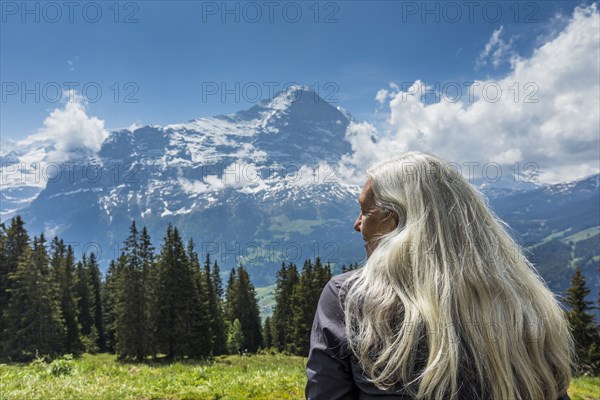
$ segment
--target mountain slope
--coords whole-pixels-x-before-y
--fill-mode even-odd
[[[111,133],[97,154],[58,179],[53,179],[29,206],[20,211],[31,231],[57,234],[78,246],[79,250],[96,251],[103,266],[111,259],[117,256],[131,219],[148,227],[155,246],[159,246],[166,224],[170,222],[179,227],[185,239],[194,238],[200,253],[211,252],[226,270],[241,262],[246,264],[256,284],[269,284],[280,261],[302,263],[305,258],[320,256],[335,263],[342,261],[342,254],[357,254],[363,242],[352,230],[356,209],[357,187],[342,185],[336,175],[335,166],[343,154],[351,151],[350,144],[343,139],[349,121],[347,114],[323,101],[313,92],[301,87],[293,87],[245,111],[231,115],[197,119],[184,124],[142,127],[133,131],[124,130]]]
[[[31,234],[59,235],[74,246],[78,257],[84,252],[95,251],[103,268],[118,255],[132,218],[148,228],[155,247],[159,248],[167,224],[172,223],[180,229],[184,239],[194,238],[199,254],[209,253],[220,263],[224,278],[238,262],[246,264],[255,286],[271,285],[282,261],[300,264],[307,258],[319,257],[331,262],[335,273],[344,264],[364,260],[363,239],[351,228],[358,212],[356,198],[361,188],[341,183],[335,167],[342,156],[353,151],[344,136],[352,117],[343,110],[332,106],[304,87],[295,86],[236,114],[197,119],[184,123],[165,126],[149,126],[112,132],[97,153],[77,163],[68,164],[31,188],[15,178],[2,186],[2,211],[9,209],[22,215]],[[566,288],[575,262],[583,266],[595,297],[599,286],[597,277],[600,222],[598,175],[574,182],[552,185],[513,185],[508,173],[507,179],[493,184],[475,181],[488,197],[495,212],[510,225],[516,238],[531,251],[531,257],[543,277],[558,294]],[[54,144],[40,140],[30,142],[23,148],[13,146],[3,153],[3,169],[25,160],[46,160]],[[3,222],[12,214],[3,213]]]

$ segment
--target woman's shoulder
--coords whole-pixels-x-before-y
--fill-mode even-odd
[[[360,271],[360,269],[357,269],[349,271],[333,276],[330,280],[329,283],[333,285],[337,291],[339,291],[344,283],[352,276]]]
[[[346,294],[348,287],[343,285],[346,281],[360,271],[360,269],[356,269],[339,274],[332,277],[324,289],[325,292],[328,288],[332,292],[330,297],[334,297],[334,293],[338,304],[343,311],[344,306],[344,302]]]
[[[346,281],[358,271],[356,270],[352,270],[332,277],[330,279],[322,290],[317,311],[324,311],[331,317],[339,318],[343,319],[343,300],[345,293],[343,286]]]

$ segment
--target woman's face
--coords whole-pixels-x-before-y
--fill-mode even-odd
[[[398,221],[397,215],[386,210],[383,210],[376,205],[371,180],[368,179],[361,192],[358,199],[360,206],[360,213],[354,224],[354,229],[362,234],[363,238],[366,242],[365,247],[368,258],[376,247],[380,237],[396,228]]]

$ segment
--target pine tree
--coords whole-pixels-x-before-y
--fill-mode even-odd
[[[24,256],[25,250],[29,245],[30,239],[26,230],[24,227],[25,223],[19,215],[11,219],[9,227],[6,231],[5,244],[5,253],[6,263],[0,269],[4,278],[1,282],[6,286],[1,287],[4,289],[9,288],[11,283],[6,281],[8,274],[16,271],[20,258]]]
[[[207,284],[204,274],[200,267],[198,256],[195,250],[193,239],[189,239],[187,249],[187,254],[192,272],[194,284],[194,301],[192,309],[192,351],[191,355],[195,357],[203,357],[210,356],[213,348],[212,327],[212,321],[209,309],[209,300]]]
[[[66,350],[66,339],[67,337],[66,322],[64,318],[63,305],[63,290],[66,256],[66,247],[63,240],[59,238],[55,235],[50,246],[50,264],[49,273],[52,277],[51,282],[51,289],[53,292],[54,299],[58,302],[62,321],[64,329],[63,335],[64,341],[64,346],[61,346]]]
[[[306,260],[303,267],[303,271],[298,284],[294,289],[292,296],[292,311],[293,341],[290,350],[297,355],[308,356],[310,341],[310,334],[314,317],[317,307],[320,294],[323,288],[331,278],[331,269],[329,265],[324,266],[319,257],[316,257],[314,266],[310,260]]]
[[[236,312],[239,308],[239,291],[238,287],[237,274],[235,268],[232,268],[230,272],[226,288],[224,311],[225,320],[231,323],[236,319]]]
[[[76,300],[74,294],[74,273],[75,263],[73,249],[69,244],[66,249],[66,253],[61,266],[60,277],[61,308],[62,318],[65,324],[66,331],[65,334],[65,348],[67,353],[80,353],[83,349],[80,334],[80,327],[78,323],[77,306]],[[60,247],[57,251],[61,251]]]
[[[262,328],[261,324],[257,298],[255,289],[251,282],[248,273],[241,263],[236,271],[237,278],[232,282],[230,277],[230,282],[234,287],[227,290],[229,294],[228,303],[227,307],[230,311],[232,320],[228,321],[232,323],[238,318],[244,338],[244,349],[250,352],[256,352],[262,345]]]
[[[313,281],[314,285],[311,289],[313,290],[312,294],[315,295],[312,299],[313,301],[313,305],[315,308],[315,312],[318,303],[318,299],[322,290],[328,282],[332,277],[331,267],[330,264],[323,265],[319,256],[315,260]]]
[[[212,355],[221,355],[227,353],[227,328],[224,317],[225,311],[221,300],[215,286],[215,279],[211,270],[211,265],[210,254],[207,253],[203,268],[209,300],[209,312],[212,322],[210,332],[211,330],[213,345]]]
[[[91,335],[93,323],[90,302],[90,295],[89,280],[87,272],[88,265],[86,255],[84,254],[81,261],[77,263],[75,284],[74,285],[74,294],[77,302],[78,316],[78,322],[81,328],[81,335],[86,336]]]
[[[249,351],[255,352],[263,345],[262,330],[262,325],[258,301],[256,291],[254,286],[251,282],[247,270],[240,265],[241,271],[238,273],[240,285],[243,291],[244,286],[244,282],[247,286],[247,298],[249,309],[249,321],[250,325],[248,329],[250,338],[247,343]]]
[[[133,220],[128,238],[125,240],[123,252],[124,256],[124,264],[117,294],[118,298],[116,329],[116,350],[120,359],[134,359],[138,361],[143,361],[150,352],[147,330],[148,326],[147,309],[148,311],[147,301],[144,291],[144,268],[141,257],[142,253],[140,235]]]
[[[293,342],[293,328],[292,297],[295,286],[298,285],[299,277],[296,265],[291,263],[287,266],[283,262],[281,267],[277,273],[276,278],[275,298],[276,304],[271,321],[273,336],[273,345],[281,352],[286,351]]]
[[[150,235],[145,225],[142,229],[140,237],[140,260],[142,271],[142,277],[143,303],[142,307],[144,340],[147,354],[155,355],[157,346],[156,337],[155,314],[156,308],[155,303],[157,296],[157,290],[158,280],[155,256],[155,249],[151,242]]]
[[[29,245],[30,240],[27,232],[24,227],[25,223],[19,215],[11,218],[10,225],[4,234],[4,224],[2,231],[2,255],[3,261],[0,265],[0,301],[1,309],[4,310],[10,299],[10,290],[13,281],[8,278],[10,274],[16,272],[21,257],[25,254],[25,250]],[[2,311],[0,311],[0,339],[5,328],[5,320]]]
[[[232,323],[228,323],[227,336],[227,349],[230,354],[243,354],[245,347],[245,340],[243,332],[240,321],[236,318]]]
[[[6,226],[2,223],[0,223],[0,357],[2,357],[4,353],[2,340],[4,332],[4,316],[3,318],[4,311],[8,305],[8,292],[5,290],[8,283],[8,272],[6,268],[8,261],[6,229]]]
[[[4,356],[4,345],[3,340],[5,327],[3,315],[8,303],[8,292],[6,291],[8,282],[8,272],[7,270],[8,260],[6,226],[0,222],[0,357]]]
[[[93,318],[93,328],[97,334],[96,346],[100,352],[106,351],[105,334],[104,330],[103,311],[101,288],[101,276],[98,264],[97,263],[95,253],[91,252],[88,267],[88,275],[90,291],[91,311]]]
[[[159,293],[157,315],[157,339],[159,351],[167,355],[167,358],[178,358],[191,353],[192,329],[191,322],[194,293],[194,280],[182,240],[176,227],[169,224],[163,242],[159,259]]]
[[[216,295],[219,300],[222,300],[223,296],[223,291],[221,278],[220,273],[220,268],[216,260],[215,260],[213,264],[212,274],[211,274],[213,282],[214,290]]]
[[[32,359],[37,355],[48,355],[53,356],[62,352],[64,328],[60,315],[60,306],[53,291],[51,278],[48,267],[48,257],[45,246],[45,240],[42,233],[39,240],[35,236],[33,242],[33,250],[28,246],[20,249],[24,252],[20,257],[15,271],[9,272],[9,301],[4,312],[6,320],[4,351],[14,360],[24,361]]]
[[[56,236],[54,236],[51,245],[50,272],[53,276],[53,280],[56,286],[56,293],[60,302],[61,296],[60,287],[60,283],[62,279],[66,254],[66,248],[62,239],[60,239]]]
[[[122,266],[125,264],[125,255],[121,254],[118,261],[111,260],[102,289],[102,302],[104,306],[103,321],[105,329],[105,347],[107,351],[114,353],[116,352],[116,326],[119,295],[119,284],[121,277]]]
[[[323,265],[319,257],[316,257],[313,269],[313,274],[308,289],[305,306],[308,310],[303,313],[304,317],[303,324],[295,325],[298,329],[295,333],[297,338],[301,336],[301,342],[304,343],[310,344],[310,333],[314,316],[316,312],[320,295],[323,289],[332,277],[331,267],[330,264]],[[300,354],[308,355],[308,347],[303,347]]]
[[[571,326],[576,346],[576,352],[579,363],[575,372],[577,374],[581,374],[587,372],[596,375],[600,374],[599,356],[598,352],[600,348],[600,338],[597,325],[595,324],[594,317],[590,312],[592,303],[584,299],[591,292],[587,287],[585,278],[583,275],[578,265],[571,280],[571,285],[567,290],[567,295],[564,302],[571,308],[566,313],[568,319]]]
[[[263,327],[263,348],[268,349],[270,349],[273,345],[273,338],[271,322],[271,317],[266,317]]]
[[[358,263],[352,263],[347,267],[344,263],[342,267],[341,273],[343,273],[358,269],[359,267]]]
[[[217,311],[216,322],[218,334],[214,346],[218,354],[225,353],[226,351],[226,334],[227,328],[225,322],[225,316],[223,296],[223,291],[219,265],[216,260],[213,263],[211,277],[213,281],[214,291],[214,296],[216,297]]]
[[[289,351],[296,355],[308,356],[310,333],[314,316],[314,311],[311,306],[312,301],[309,297],[313,294],[314,290],[315,275],[313,266],[311,260],[305,260],[302,272],[298,283],[294,288],[292,296],[292,318],[293,340],[289,347]]]

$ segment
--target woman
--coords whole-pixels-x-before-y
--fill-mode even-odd
[[[332,278],[322,292],[313,325],[307,368],[306,398],[314,400],[357,399],[441,399],[542,400],[569,399],[566,393],[570,380],[573,345],[567,322],[557,301],[506,231],[505,226],[487,207],[481,195],[456,171],[441,160],[429,154],[412,152],[380,163],[367,170],[368,179],[359,198],[361,212],[354,226],[366,242],[367,259],[364,267]]]

